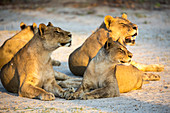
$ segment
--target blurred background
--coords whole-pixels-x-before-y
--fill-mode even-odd
[[[127,46],[128,50],[133,53],[133,60],[140,63],[149,64],[162,64],[165,66],[165,70],[162,72],[157,72],[161,77],[161,81],[153,81],[148,84],[145,84],[141,90],[138,90],[124,94],[124,95],[116,100],[121,100],[119,105],[114,99],[116,98],[105,100],[107,99],[103,99],[97,101],[95,100],[98,104],[94,104],[93,101],[84,101],[84,105],[97,108],[106,112],[122,112],[137,113],[142,112],[155,113],[161,113],[168,112],[167,109],[170,111],[170,47],[170,0],[0,0],[0,46],[9,38],[13,36],[20,31],[20,23],[23,22],[28,25],[32,25],[34,21],[38,27],[40,23],[48,24],[48,22],[52,22],[53,26],[59,27],[72,33],[72,46],[68,48],[62,47],[53,52],[52,58],[60,61],[62,66],[56,67],[55,65],[54,70],[64,73],[68,75],[73,75],[70,71],[68,67],[68,58],[71,53],[77,48],[82,45],[87,38],[101,25],[106,15],[110,15],[114,17],[120,17],[122,13],[126,13],[130,21],[138,25],[139,31],[136,41],[135,46]],[[21,98],[6,96],[3,95],[9,94],[2,90],[4,90],[3,86],[0,83],[0,95],[2,95],[0,98],[0,111],[1,107],[8,108],[15,111],[9,111],[12,112],[18,112],[12,107],[16,105],[16,103],[12,102],[14,100],[22,99],[20,103],[17,103],[21,107],[18,109],[25,109],[24,105],[28,103]],[[82,102],[74,101],[74,103],[80,107]],[[37,110],[37,106],[32,106],[32,110]],[[43,105],[42,109],[45,109],[46,103],[45,104],[41,102]],[[7,98],[10,98],[7,104],[3,102],[7,101]],[[66,101],[60,100],[65,104],[69,102]],[[55,106],[58,100],[53,102]],[[83,108],[84,112],[89,109]],[[69,107],[75,107],[69,104]],[[138,105],[142,107],[134,107]],[[137,112],[136,108],[140,109]],[[69,111],[68,107],[66,112]],[[150,105],[149,107],[148,102]]]
[[[3,8],[37,8],[41,6],[47,7],[50,6],[66,6],[64,7],[70,6],[82,8],[83,7],[87,7],[102,6],[119,7],[123,8],[140,9],[151,9],[149,10],[158,9],[169,9],[170,7],[170,0],[2,0],[0,1],[1,9],[3,5]]]

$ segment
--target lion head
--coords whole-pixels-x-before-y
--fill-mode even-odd
[[[124,45],[134,45],[135,43],[135,39],[138,33],[138,26],[135,24],[134,24],[127,19],[127,15],[125,14],[123,14],[122,17],[117,17],[113,18],[113,17],[109,15],[104,18],[104,23],[108,32],[109,37],[113,39],[114,41],[119,40],[117,41]]]
[[[52,51],[56,49],[61,46],[69,46],[67,47],[71,46],[71,33],[63,30],[61,28],[57,27],[55,27],[49,22],[50,23],[46,26],[45,24],[41,24],[39,25],[39,29],[38,31],[40,36],[44,43],[43,44],[44,48],[48,50],[52,50]]]
[[[118,42],[113,41],[110,37],[105,44],[104,47],[106,51],[106,52],[108,55],[109,60],[112,62],[120,63],[122,64],[126,63],[130,63],[131,61],[132,55],[133,57],[132,53],[127,50],[127,48]]]
[[[31,31],[33,31],[34,34],[37,33],[38,29],[37,28],[37,24],[35,23],[33,23],[33,25],[28,26],[23,22],[21,22],[20,25],[21,30],[28,29]],[[31,36],[31,38],[32,38],[32,37]]]
[[[21,31],[16,34],[12,37],[6,40],[0,48],[0,69],[7,63],[8,63],[19,50],[24,47],[27,42],[31,40],[35,33],[37,33],[38,27],[37,29],[37,24],[35,23],[32,24],[34,25],[26,25],[25,23],[21,22],[20,25]]]

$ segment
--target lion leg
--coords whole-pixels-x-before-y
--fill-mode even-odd
[[[144,81],[159,81],[160,80],[160,76],[158,74],[148,73],[143,73],[142,78]]]
[[[33,85],[31,83],[27,83],[25,82],[22,86],[21,88],[20,86],[20,89],[18,93],[19,93],[19,96],[31,98],[39,98],[41,100],[46,101],[49,100],[47,101],[51,100],[54,100],[55,98],[54,94],[47,92],[43,89]]]
[[[77,92],[74,92],[74,93],[65,99],[69,100],[78,99],[80,95],[84,94],[85,92],[89,92],[91,90],[87,87],[85,86],[87,85],[82,85],[81,83],[80,87],[75,91]]]
[[[85,93],[81,95],[80,94],[80,99],[87,100],[88,99],[92,99],[103,98],[116,97],[120,95],[119,90],[118,88],[114,88],[116,87],[114,86],[109,85],[109,86],[104,87],[96,89],[90,92]]]
[[[81,83],[82,79],[83,78],[76,78],[70,77],[66,75],[65,74],[60,72],[54,71],[55,76],[55,80],[56,79],[58,84],[63,88],[70,88],[75,87],[73,88],[78,88]]]
[[[72,78],[59,82],[59,85],[63,88],[73,88],[71,87],[78,88],[79,87],[82,81],[82,78]]]
[[[69,76],[65,74],[60,72],[54,71],[54,75],[56,80],[60,80],[61,81],[66,80],[72,78],[70,77]]]
[[[148,65],[140,63],[134,62],[136,61],[131,61],[131,64],[138,68],[140,70],[146,72],[160,72],[164,70],[164,65],[158,64],[154,64]]]
[[[52,60],[52,62],[51,60],[52,66],[60,66],[62,64],[60,62],[56,60]]]
[[[44,89],[47,91],[52,92],[55,96],[62,97],[62,98],[66,96],[65,95],[69,96],[73,91],[74,93],[74,88],[67,90],[63,90],[57,83],[54,77],[53,79],[51,79],[47,80],[47,81],[44,85]]]

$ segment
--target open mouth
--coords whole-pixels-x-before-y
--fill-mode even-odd
[[[130,44],[134,45],[135,43],[135,41],[137,34],[136,32],[135,34],[131,36],[127,36],[125,39],[125,42],[126,44]]]
[[[130,60],[128,61],[119,61],[122,63],[130,63],[132,61]]]
[[[130,65],[131,60],[127,61],[120,61],[120,64],[128,66]]]
[[[61,46],[65,46],[70,47],[71,45],[71,39],[69,42],[65,43],[61,43]]]

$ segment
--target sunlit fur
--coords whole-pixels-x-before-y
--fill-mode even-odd
[[[104,19],[104,21],[98,29],[88,38],[86,40],[82,45],[71,53],[69,57],[69,67],[71,71],[74,75],[81,76],[83,76],[87,66],[91,60],[98,52],[105,43],[110,36],[114,41],[118,40],[123,46],[125,43],[125,38],[131,36],[136,35],[137,31],[137,25],[132,23],[127,19],[124,18],[125,16],[113,18],[114,17],[107,15]],[[135,28],[135,29],[132,28],[136,27]]]
[[[96,56],[92,59],[87,68],[87,69],[84,74],[82,83],[75,93],[69,98],[67,99],[74,99],[78,98],[83,99],[87,99],[106,98],[119,96],[119,93],[131,91],[132,90],[141,88],[142,84],[142,73],[139,71],[138,75],[137,73],[133,74],[133,73],[130,74],[127,72],[128,75],[122,74],[121,75],[118,69],[119,68],[117,64],[121,64],[121,62],[127,63],[131,60],[132,56],[132,54],[122,45],[117,42],[109,41],[108,40],[109,45],[107,47],[107,45],[100,49],[100,50]],[[129,68],[134,68],[137,70],[134,66]]]
[[[30,40],[31,40],[34,35],[34,33],[36,33],[38,29],[37,30],[37,26],[34,22],[32,26],[28,26],[22,22],[21,23],[20,25],[21,31],[17,33],[17,34],[5,41],[1,47],[0,48],[0,69],[7,63],[11,60],[14,55],[23,47],[24,47],[26,43]]]
[[[47,26],[43,24],[40,24],[39,27],[38,33],[36,33],[32,39],[14,56],[10,62],[3,66],[0,73],[1,79],[3,85],[6,90],[13,93],[18,93],[20,97],[21,96],[31,98],[38,98],[42,100],[54,100],[56,95],[57,96],[62,97],[68,92],[62,89],[56,82],[50,56],[53,51],[62,45],[63,46],[68,45],[66,46],[71,45],[71,36],[70,32],[65,31],[57,27],[51,26]]]
[[[113,18],[111,15],[105,16],[104,21],[101,25],[94,33],[89,36],[81,46],[76,49],[70,54],[68,62],[69,62],[69,68],[72,73],[77,76],[83,76],[84,73],[87,67],[87,66],[93,57],[95,57],[98,52],[104,45],[108,38],[112,38],[113,41],[117,41],[123,45],[128,45],[126,44],[134,45],[136,35],[138,35],[138,26],[129,21],[126,14],[123,14],[122,17],[117,17]],[[164,66],[163,65],[155,64],[150,65],[142,64],[132,61],[132,65],[143,71],[155,71],[155,72],[164,70]]]

